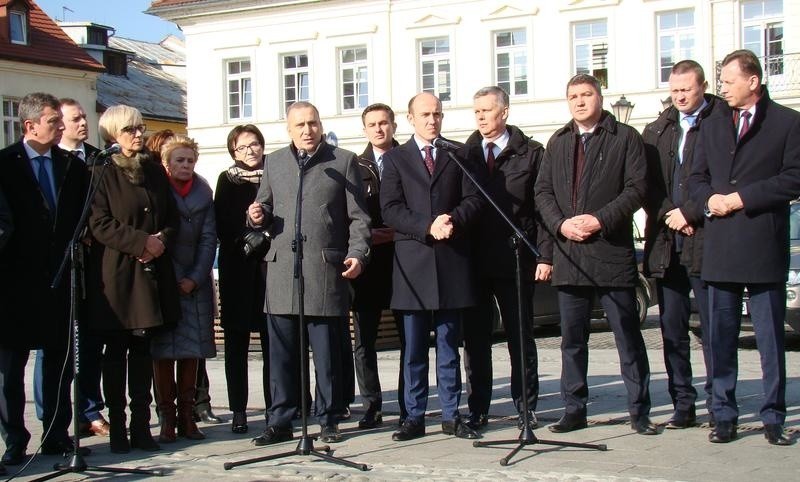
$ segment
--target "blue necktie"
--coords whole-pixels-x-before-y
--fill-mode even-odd
[[[38,174],[37,176],[41,191],[46,201],[51,212],[55,212],[56,204],[55,198],[49,176],[45,164],[48,159],[46,156],[38,156],[33,159],[39,163]]]

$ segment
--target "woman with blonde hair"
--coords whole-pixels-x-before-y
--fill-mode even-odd
[[[175,442],[177,434],[193,440],[205,439],[205,435],[198,429],[193,419],[193,409],[199,360],[216,356],[213,325],[213,281],[211,273],[216,247],[216,226],[211,189],[206,180],[193,172],[199,155],[196,141],[178,134],[166,142],[161,151],[161,158],[169,180],[180,217],[180,224],[173,242],[171,253],[180,299],[182,316],[174,330],[158,334],[152,339],[151,352],[154,359],[154,375],[161,421],[160,443]]]
[[[131,447],[149,451],[161,449],[149,433],[152,373],[152,359],[150,353],[150,338],[154,331],[174,327],[180,317],[179,297],[170,252],[180,221],[168,180],[162,167],[153,164],[144,146],[143,134],[147,131],[139,111],[127,105],[116,105],[107,109],[99,120],[99,133],[107,144],[118,143],[122,149],[105,168],[105,172],[94,176],[97,187],[89,220],[92,237],[88,275],[89,288],[89,327],[102,336],[106,345],[103,366],[103,385],[110,425],[110,446],[113,453],[128,453]],[[126,431],[126,384],[130,398],[130,442]]]

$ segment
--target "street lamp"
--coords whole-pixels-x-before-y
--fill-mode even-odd
[[[613,113],[617,120],[623,123],[627,124],[630,118],[631,113],[635,105],[630,103],[623,94],[620,99],[616,102],[611,105]]]

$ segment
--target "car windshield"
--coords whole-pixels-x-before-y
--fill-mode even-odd
[[[795,203],[790,206],[790,240],[800,240],[800,203]]]

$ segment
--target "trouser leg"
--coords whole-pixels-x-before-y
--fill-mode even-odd
[[[589,288],[569,286],[559,287],[558,298],[561,315],[561,331],[562,335],[561,350],[562,357],[561,394],[565,404],[565,413],[585,417],[588,400],[588,384],[587,380],[588,362],[588,345],[590,316],[593,298],[593,291]]]

